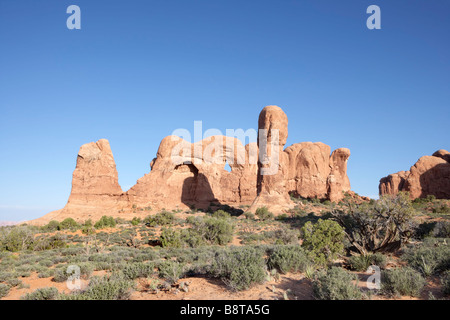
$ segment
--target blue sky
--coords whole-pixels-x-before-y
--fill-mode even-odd
[[[450,1],[322,0],[248,1],[222,0],[96,1],[74,0],[0,0],[0,220],[16,221],[34,218],[64,206],[70,193],[72,173],[75,167],[77,151],[82,144],[104,138],[109,140],[115,157],[121,186],[125,191],[147,172],[161,140],[177,128],[193,129],[194,120],[203,120],[203,128],[234,129],[257,128],[258,115],[263,106],[275,104],[283,108],[289,119],[288,145],[304,141],[324,142],[333,148],[348,147],[352,154],[348,163],[348,173],[353,190],[363,195],[377,196],[379,178],[391,173],[408,169],[420,157],[442,148],[449,150],[450,56],[450,30]],[[382,30],[368,30],[366,9],[371,3],[381,7]],[[73,3],[81,8],[81,30],[67,30],[67,7]]]

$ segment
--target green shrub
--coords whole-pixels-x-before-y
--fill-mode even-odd
[[[63,266],[57,270],[54,274],[53,279],[56,282],[62,282],[67,281],[67,280],[70,276],[74,274],[73,272],[69,273],[67,272],[68,268],[68,266]],[[80,276],[87,278],[91,275],[94,270],[94,265],[88,262],[84,262],[86,263],[79,263],[75,264],[80,268]]]
[[[402,268],[385,270],[381,274],[381,288],[382,292],[388,295],[393,296],[398,296],[402,295],[416,297],[420,295],[420,293],[424,286],[426,281],[419,272],[409,267]]]
[[[141,219],[137,217],[133,217],[133,219],[131,221],[131,225],[136,226],[140,224],[141,223]]]
[[[219,210],[215,211],[212,215],[212,217],[219,218],[225,218],[223,219],[229,218],[232,216],[227,212],[223,210]]]
[[[256,218],[254,217],[256,216],[252,213],[248,211],[244,213],[245,218],[249,220]]]
[[[66,237],[65,236],[56,234],[57,235],[49,236],[40,236],[36,238],[35,239],[33,245],[33,250],[36,251],[41,251],[54,249],[63,248],[67,247]]]
[[[36,289],[36,290],[21,297],[21,300],[57,300],[59,296],[59,294],[58,290],[54,287],[44,287],[46,288],[42,288]]]
[[[313,265],[313,262],[309,259],[307,255],[302,248],[298,245],[288,245],[284,246],[277,246],[269,251],[267,264],[270,269],[277,269],[280,273],[295,272],[304,272],[308,266]]]
[[[173,224],[175,221],[175,217],[174,213],[167,211],[164,210],[160,212],[153,216],[148,216],[143,220],[144,224],[145,224],[152,227],[155,226],[164,226]]]
[[[146,263],[139,262],[135,263],[127,264],[122,270],[122,272],[128,279],[133,280],[138,278],[147,277],[153,274],[154,272],[154,265],[150,263]]]
[[[319,219],[317,223],[313,225],[309,220],[302,229],[302,234],[304,239],[302,245],[307,251],[308,249],[310,255],[317,265],[325,265],[335,259],[339,254],[343,253],[344,247],[344,237],[345,235],[343,230],[337,222],[330,220],[325,220]]]
[[[128,300],[134,287],[134,283],[130,280],[120,273],[114,273],[109,276],[97,277],[93,277],[89,283],[88,287],[86,290],[63,296],[62,295],[62,299],[71,300]]]
[[[89,219],[84,222],[84,227],[93,227],[93,224],[92,219]]]
[[[259,219],[264,221],[265,220],[273,219],[274,216],[273,213],[270,212],[266,206],[262,206],[264,207],[257,208],[255,213],[256,215]]]
[[[232,290],[245,290],[258,283],[262,283],[265,279],[266,273],[266,267],[265,262],[262,256],[262,252],[253,248],[247,247],[238,248],[228,249],[217,252],[209,269],[209,272],[212,276],[221,278],[228,287]]]
[[[83,226],[81,230],[83,234],[88,235],[94,235],[96,232],[95,228],[92,226],[85,226],[87,225]]]
[[[182,241],[180,232],[171,228],[163,228],[161,232],[160,238],[161,245],[163,248],[167,247],[171,247],[178,248],[183,246],[183,241]]]
[[[159,277],[164,279],[170,283],[171,284],[175,284],[178,280],[184,276],[185,272],[185,265],[172,260],[168,260],[159,264],[158,268],[159,270]]]
[[[211,244],[223,245],[228,243],[232,240],[234,231],[234,227],[230,219],[225,218],[207,217],[188,217],[187,222],[191,224],[191,229],[194,234],[198,235],[205,241]]]
[[[363,295],[357,285],[352,282],[357,280],[356,276],[353,276],[341,268],[333,267],[330,269],[319,273],[313,283],[313,291],[315,299],[320,300],[355,300],[362,299]]]
[[[116,227],[116,222],[114,218],[110,216],[102,216],[100,220],[95,223],[94,227],[97,229],[109,228],[113,228]]]
[[[41,230],[44,232],[51,232],[55,231],[60,230],[60,224],[59,222],[55,220],[51,220],[47,225],[41,227]]]
[[[34,236],[36,232],[35,228],[28,226],[14,226],[12,227],[6,227],[0,228],[0,250],[15,252],[23,250],[29,250],[33,249],[34,240]]]
[[[10,279],[7,281],[7,285],[11,287],[16,287],[22,284],[22,281],[18,279]]]
[[[40,271],[38,275],[38,278],[46,278],[53,277],[55,274],[55,270],[53,269],[46,269],[41,271]],[[63,281],[58,281],[61,282]]]
[[[0,298],[7,296],[9,294],[10,288],[8,285],[0,283]]]
[[[59,225],[59,229],[57,230],[67,230],[65,229],[75,230],[79,228],[80,227],[78,223],[72,218],[65,218]]]

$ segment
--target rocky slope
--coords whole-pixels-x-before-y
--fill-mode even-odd
[[[450,199],[450,152],[441,149],[437,151],[431,156],[423,156],[411,167],[409,171],[401,171],[380,179],[379,190],[380,195],[390,194],[394,195],[401,191],[409,192],[411,199],[422,198],[432,195],[439,199]]]

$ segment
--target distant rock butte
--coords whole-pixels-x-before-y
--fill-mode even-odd
[[[390,194],[394,195],[401,191],[409,192],[411,199],[423,198],[429,195],[433,195],[439,199],[450,199],[450,153],[442,149],[437,151],[431,156],[423,156],[411,167],[409,171],[401,171],[380,179],[379,190],[380,195]]]
[[[104,139],[83,145],[78,154],[76,169],[73,174],[72,189],[68,202],[64,208],[50,213],[30,223],[43,224],[51,220],[62,220],[69,217],[82,221],[90,218],[96,220],[105,214],[117,217],[131,218],[138,215],[141,208],[164,209],[186,209],[192,206],[205,209],[214,204],[225,204],[236,207],[243,205],[250,206],[250,211],[255,211],[258,207],[266,206],[276,214],[281,213],[294,205],[289,195],[338,201],[343,197],[344,192],[350,191],[350,184],[347,174],[347,162],[351,152],[347,148],[341,148],[331,152],[330,147],[320,142],[316,143],[308,142],[298,143],[284,149],[288,133],[288,119],[282,109],[276,106],[266,106],[259,115],[258,128],[278,133],[268,135],[265,161],[261,161],[259,154],[259,143],[251,143],[244,146],[238,138],[223,136],[213,136],[195,143],[188,142],[176,136],[168,136],[161,141],[156,157],[150,163],[151,170],[141,178],[127,192],[123,192],[118,182],[118,175],[112,152],[108,141]],[[231,173],[224,169],[227,162],[231,168]],[[279,156],[278,163],[273,156],[277,151]],[[261,174],[266,170],[276,170],[269,174]]]

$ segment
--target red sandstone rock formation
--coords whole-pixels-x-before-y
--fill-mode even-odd
[[[411,199],[422,198],[433,194],[436,198],[443,199],[450,199],[450,153],[445,150],[438,150],[431,156],[423,156],[413,165],[409,171],[401,171],[380,179],[379,190],[380,195],[390,194],[394,195],[401,191],[409,192]]]
[[[68,202],[63,209],[53,212],[37,220],[37,223],[46,223],[52,219],[61,220],[70,216],[81,221],[91,218],[95,220],[104,215],[131,217],[139,213],[135,209],[151,207],[156,210],[164,209],[185,209],[191,206],[198,208],[206,208],[214,204],[225,204],[233,206],[250,205],[252,211],[262,206],[268,206],[275,214],[280,213],[292,206],[289,194],[310,198],[328,199],[335,201],[342,199],[344,191],[350,191],[350,184],[346,172],[350,150],[343,148],[331,152],[330,147],[322,143],[303,142],[295,144],[283,150],[288,136],[288,119],[282,109],[276,106],[268,106],[261,111],[258,124],[259,129],[264,129],[258,135],[265,134],[267,139],[243,146],[238,138],[223,136],[213,136],[192,144],[176,136],[168,136],[161,141],[156,157],[150,163],[151,171],[138,180],[135,186],[123,193],[118,183],[118,176],[113,156],[108,141],[104,139],[84,145],[80,149],[77,160],[77,165],[73,174],[72,189]],[[224,169],[227,162],[231,166],[231,173]],[[261,141],[266,141],[266,145],[261,145]]]

